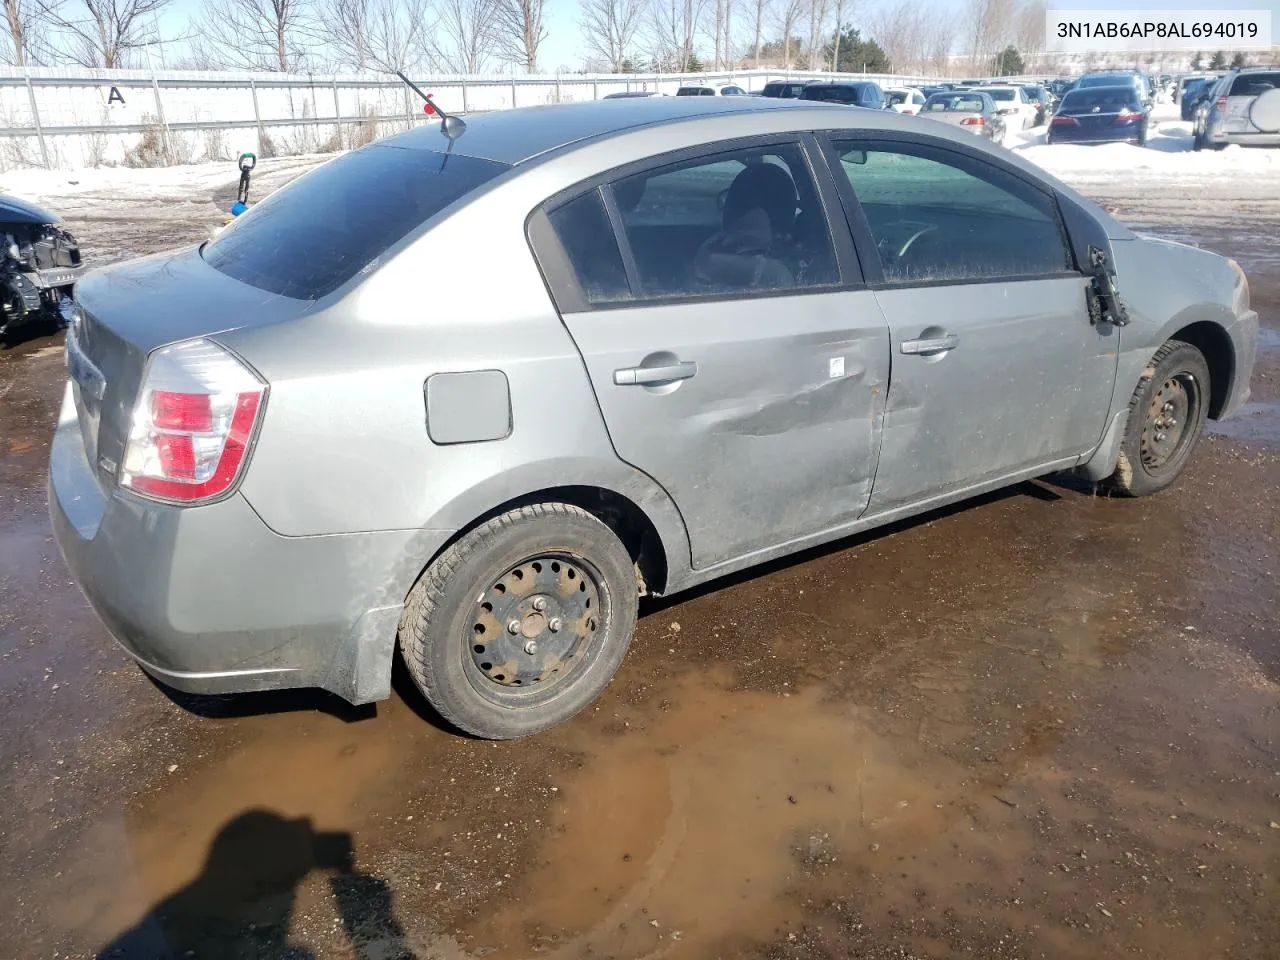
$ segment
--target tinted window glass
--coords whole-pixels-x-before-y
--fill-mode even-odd
[[[1229,96],[1257,96],[1271,89],[1280,88],[1280,72],[1274,73],[1260,73],[1239,75],[1233,80]]]
[[[630,291],[616,239],[598,191],[594,190],[551,212],[548,216],[566,252],[589,303],[599,303],[630,299]]]
[[[1082,77],[1076,84],[1078,88],[1082,88],[1103,86],[1136,85],[1136,79],[1122,75],[1097,75]]]
[[[385,251],[436,213],[507,169],[506,165],[459,155],[446,158],[439,153],[386,146],[370,146],[338,157],[269,196],[237,220],[203,249],[203,258],[216,269],[243,282],[294,299],[317,299],[331,292],[376,261]]]
[[[612,188],[635,264],[642,297],[697,296],[804,287],[834,283],[838,278],[827,222],[801,148],[795,144],[731,152],[643,173],[617,182]]]
[[[857,100],[857,91],[848,87],[823,86],[806,87],[802,98],[813,101],[851,103]]]
[[[985,91],[994,101],[1011,101],[1015,99],[1015,93],[1013,88],[994,88],[989,90]]]
[[[837,144],[841,157],[840,169],[846,175],[868,219],[887,281],[897,282],[963,280],[1054,274],[1068,269],[1071,263],[1053,200],[1046,195],[985,162],[926,147],[905,144],[866,149],[862,143]]]
[[[907,103],[908,93],[896,91],[890,91],[885,94],[886,101],[891,104],[895,105]]]

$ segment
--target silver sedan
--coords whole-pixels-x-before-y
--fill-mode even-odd
[[[358,703],[387,697],[396,647],[425,698],[457,728],[485,737],[514,738],[562,722],[592,701],[616,673],[632,637],[641,595],[668,595],[772,559],[1050,472],[1072,470],[1128,496],[1158,493],[1180,476],[1208,419],[1228,417],[1248,398],[1258,321],[1236,263],[1191,247],[1140,237],[1040,169],[963,131],[883,111],[752,97],[653,98],[511,110],[398,135],[336,158],[271,196],[206,245],[96,270],[79,285],[81,311],[67,339],[68,385],[52,445],[49,501],[58,543],[79,585],[110,630],[150,675],[182,691],[227,692],[316,685]]]

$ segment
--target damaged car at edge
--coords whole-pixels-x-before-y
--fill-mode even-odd
[[[641,594],[669,595],[726,574],[1029,478],[1071,469],[1128,496],[1160,492],[1184,471],[1207,419],[1228,417],[1247,400],[1258,326],[1244,273],[1233,261],[1190,247],[1140,237],[1038,168],[962,132],[883,112],[765,98],[650,98],[513,110],[398,135],[332,160],[273,195],[202,246],[105,268],[84,279],[66,353],[70,377],[52,447],[50,503],[57,539],[75,578],[109,630],[150,675],[176,689],[210,694],[314,685],[358,703],[387,697],[396,647],[425,698],[457,728],[488,738],[520,737],[567,719],[592,701],[616,673],[633,634]]]

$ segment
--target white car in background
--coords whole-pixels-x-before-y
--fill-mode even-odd
[[[884,94],[886,105],[895,112],[908,115],[918,115],[925,104],[926,98],[920,89],[906,87],[886,88]]]
[[[973,89],[986,93],[992,97],[999,112],[1005,118],[1007,126],[1011,129],[1027,129],[1034,126],[1038,107],[1026,97],[1020,87],[1000,84],[978,87]]]

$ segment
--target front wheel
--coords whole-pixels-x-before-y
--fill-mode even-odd
[[[1121,494],[1137,497],[1156,493],[1171,485],[1182,472],[1204,429],[1211,384],[1208,366],[1200,350],[1191,344],[1171,340],[1159,349],[1150,362],[1131,399],[1125,432],[1116,469],[1106,484]]]
[[[469,531],[433,561],[408,596],[399,636],[407,668],[424,696],[442,717],[466,733],[490,739],[507,739],[533,734],[566,720],[588,705],[609,683],[626,653],[636,624],[638,593],[633,563],[624,545],[603,522],[580,508],[562,503],[541,503],[509,511]]]

